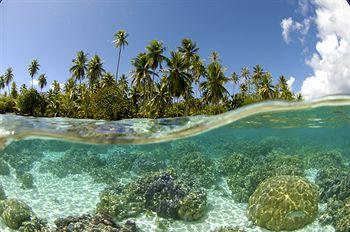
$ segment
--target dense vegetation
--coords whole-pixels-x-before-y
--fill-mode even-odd
[[[216,114],[251,103],[271,99],[300,100],[303,96],[292,94],[285,77],[281,75],[275,85],[270,72],[266,71],[259,65],[254,66],[252,71],[245,66],[238,75],[235,71],[230,77],[225,75],[225,68],[221,62],[217,52],[213,52],[207,65],[200,56],[196,43],[187,38],[183,39],[180,46],[174,51],[169,51],[169,56],[165,55],[166,49],[161,41],[152,40],[146,47],[146,51],[140,53],[131,61],[133,68],[129,78],[125,75],[118,75],[122,49],[128,44],[127,38],[128,34],[122,30],[116,33],[114,43],[118,51],[117,71],[115,75],[104,70],[102,59],[96,54],[89,59],[88,54],[83,51],[79,51],[73,60],[70,70],[71,76],[63,85],[54,79],[50,89],[46,92],[42,91],[48,83],[46,74],[40,74],[37,78],[40,68],[39,60],[34,59],[28,67],[28,73],[32,81],[30,89],[24,83],[19,90],[14,80],[14,73],[12,68],[8,68],[4,74],[0,76],[0,93],[4,88],[4,93],[0,98],[0,113],[13,112],[23,115],[106,119],[113,120],[125,118],[146,117],[169,117],[202,114]],[[227,84],[232,84],[233,90],[230,94],[226,88]],[[34,80],[36,76],[40,93],[34,86]]]

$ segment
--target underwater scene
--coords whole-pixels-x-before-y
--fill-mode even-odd
[[[350,231],[350,97],[343,96],[326,98],[313,102],[293,103],[271,102],[245,107],[221,115],[208,117],[202,116],[195,117],[153,120],[139,119],[114,122],[57,118],[38,118],[9,115],[0,115],[0,232],[15,231],[31,232],[38,231],[115,231],[132,232],[137,231],[224,232],[263,231]]]

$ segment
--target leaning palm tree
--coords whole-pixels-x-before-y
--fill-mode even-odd
[[[47,85],[47,79],[45,74],[41,74],[38,79],[38,83],[41,90],[42,93],[42,89]]]
[[[37,59],[33,59],[30,65],[29,66],[28,70],[32,80],[32,89],[33,87],[33,80],[34,76],[38,73],[40,65]]]
[[[164,55],[163,54],[165,50],[165,47],[164,47],[162,42],[156,40],[152,40],[146,48],[147,52],[146,54],[149,66],[153,71],[155,74],[157,69],[159,66],[162,70],[162,62],[166,59]],[[154,75],[155,77],[154,73],[152,76],[153,83],[154,81]]]
[[[187,71],[186,68],[186,63],[182,55],[179,53],[172,51],[170,54],[171,56],[167,64],[169,68],[167,71],[169,74],[167,79],[168,83],[168,87],[170,92],[172,96],[174,96],[178,98],[182,95],[183,96],[185,95],[185,91],[189,88],[190,82],[190,75]]]
[[[114,34],[114,38],[113,42],[116,48],[119,48],[118,60],[117,67],[116,75],[116,79],[117,81],[119,68],[121,54],[121,50],[127,45],[128,45],[127,36],[128,38],[128,33],[124,30],[120,30]]]
[[[1,90],[5,88],[5,79],[3,75],[1,75],[0,78],[0,93],[1,95]]]
[[[85,78],[87,70],[87,54],[82,51],[78,51],[80,52],[77,52],[76,58],[72,60],[73,64],[73,65],[70,69],[71,74],[72,72],[72,78],[73,76],[74,80],[79,80],[81,85],[81,81]]]
[[[213,104],[217,104],[224,99],[224,97],[228,95],[229,94],[226,88],[225,89],[225,84],[228,80],[228,79],[224,74],[224,68],[217,62],[215,61],[208,65],[207,70],[206,80],[200,84],[200,87],[203,91],[203,95],[205,100]]]
[[[87,75],[89,79],[90,90],[100,79],[105,71],[103,68],[103,64],[100,57],[98,55],[94,55],[88,64],[88,68],[87,71],[88,71]]]
[[[13,79],[14,75],[13,73],[13,69],[11,67],[9,68],[5,71],[4,78],[5,85],[8,87],[8,93],[10,96],[10,84]]]

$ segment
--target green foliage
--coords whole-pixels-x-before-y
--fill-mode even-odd
[[[0,98],[0,113],[4,113],[8,112],[11,113],[15,111],[15,100],[11,97],[8,96]]]
[[[125,118],[131,118],[134,113],[134,107],[131,101],[124,96],[120,91],[112,86],[110,88],[109,86],[104,88],[98,89],[92,96],[91,102],[91,106],[92,114],[93,118],[98,119],[117,120]]]
[[[153,40],[146,46],[146,51],[138,54],[131,62],[132,66],[130,84],[127,76],[118,74],[122,51],[128,44],[128,32],[119,29],[114,35],[113,43],[118,50],[118,58],[115,76],[104,69],[102,58],[96,54],[89,58],[87,53],[83,51],[78,51],[69,70],[71,75],[66,83],[52,82],[52,88],[45,93],[39,94],[33,88],[34,77],[38,74],[40,67],[38,60],[33,59],[27,70],[32,80],[32,89],[27,90],[25,85],[21,86],[19,96],[15,82],[12,82],[14,77],[12,68],[8,68],[4,75],[0,75],[0,94],[2,89],[8,88],[4,97],[0,97],[0,113],[15,112],[24,115],[58,117],[92,118],[97,119],[116,120],[125,118],[144,117],[152,118],[175,117],[198,115],[215,115],[252,103],[273,99],[280,99],[290,101],[303,99],[300,94],[294,95],[288,85],[285,77],[281,75],[276,86],[270,72],[266,71],[259,65],[254,66],[252,71],[247,67],[243,67],[240,72],[233,72],[229,78],[226,74],[226,69],[222,63],[217,52],[213,52],[211,56],[211,62],[206,64],[199,54],[199,48],[195,42],[188,38],[184,38],[176,49],[170,52],[170,58],[164,55],[166,48],[161,41]],[[41,92],[48,83],[46,75],[42,73],[38,78]],[[17,100],[16,107],[13,106],[13,100],[5,99],[7,95]],[[232,94],[228,92],[227,87],[232,84]],[[12,81],[11,92],[10,85]]]
[[[44,98],[33,88],[30,89],[25,91],[24,92],[24,93],[19,96],[16,106],[20,114],[25,115],[41,116],[44,115],[46,104],[46,102]]]

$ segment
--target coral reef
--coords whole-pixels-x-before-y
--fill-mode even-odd
[[[335,227],[336,230],[340,232],[346,232],[350,231],[350,196],[343,201],[332,198],[328,200],[327,205],[326,211],[322,213],[319,219],[322,224],[330,224]]]
[[[56,160],[49,160],[45,162],[41,165],[41,172],[49,172],[61,178],[65,177],[70,174],[80,174],[84,172],[88,173],[95,169],[103,166],[106,164],[97,154],[87,153],[83,150],[72,148],[65,152],[64,155]]]
[[[342,200],[345,199],[349,194],[350,196],[350,191],[347,191],[347,188],[350,188],[350,182],[349,184],[348,182],[349,186],[346,186],[346,181],[342,180],[347,176],[348,171],[346,169],[342,169],[335,167],[330,167],[332,168],[323,169],[318,172],[315,180],[316,184],[320,187],[320,198],[321,202],[327,202],[328,200],[329,199],[333,197],[338,198],[339,196]]]
[[[1,152],[0,156],[12,167],[17,170],[25,171],[29,171],[32,167],[34,162],[38,161],[43,158],[43,154],[42,152],[38,152],[24,148],[18,147],[17,142],[13,143],[7,147],[2,151]]]
[[[5,192],[1,183],[0,184],[0,203],[3,199],[4,200],[7,198]]]
[[[199,184],[203,187],[208,188],[212,187],[216,182],[218,177],[218,173],[217,171],[215,162],[207,156],[199,152],[191,152],[179,157],[172,160],[170,164],[176,171],[177,173],[181,173],[185,178],[193,178]]]
[[[131,170],[136,173],[139,174],[141,174],[149,172],[153,172],[158,171],[165,168],[165,164],[161,160],[157,160],[155,157],[155,154],[151,153],[139,153],[133,163]]]
[[[199,219],[204,214],[206,207],[206,195],[204,191],[197,187],[180,179],[172,170],[146,174],[122,188],[119,186],[107,189],[100,194],[100,201],[97,206],[97,212],[102,213],[106,213],[113,217],[120,219],[122,219],[137,215],[147,209],[157,213],[159,217],[181,219],[190,221]]]
[[[320,170],[332,168],[344,168],[345,166],[345,160],[341,152],[337,150],[321,150],[323,151],[313,152],[306,152],[304,156],[304,161],[308,169],[309,168],[314,168]],[[317,160],[317,162],[314,161]]]
[[[228,176],[228,185],[234,196],[234,199],[239,202],[247,202],[249,198],[253,193],[260,183],[270,177],[282,175],[291,175],[304,176],[304,168],[302,160],[297,156],[292,156],[284,155],[277,151],[273,151],[268,154],[265,159],[259,162],[255,162],[247,158],[242,155],[234,155],[230,157],[226,158],[226,162],[225,167],[230,166],[232,162],[233,164],[230,170],[232,174]],[[232,168],[236,166],[236,169]]]
[[[24,172],[16,170],[16,178],[22,183],[21,187],[24,189],[31,189],[35,187],[34,184],[34,178],[32,174],[28,172]]]
[[[301,177],[284,175],[270,178],[263,182],[259,186],[250,198],[247,213],[248,217],[256,224],[267,229],[276,231],[287,230],[293,230],[302,228],[306,225],[314,221],[318,212],[318,190],[317,186],[309,182],[305,179]]]
[[[47,221],[42,219],[35,216],[33,216],[30,221],[24,221],[19,229],[20,232],[52,232],[47,224]]]
[[[83,214],[85,215],[75,217],[71,216],[66,218],[60,218],[55,221],[56,228],[52,231],[56,232],[67,231],[78,232],[82,231],[87,232],[97,232],[95,231],[104,232],[138,232],[140,231],[134,222],[128,221],[121,225],[115,223],[109,216],[105,215],[98,214],[93,216],[87,214]]]
[[[0,175],[4,175],[6,176],[10,175],[10,168],[8,164],[1,158],[0,159]]]

